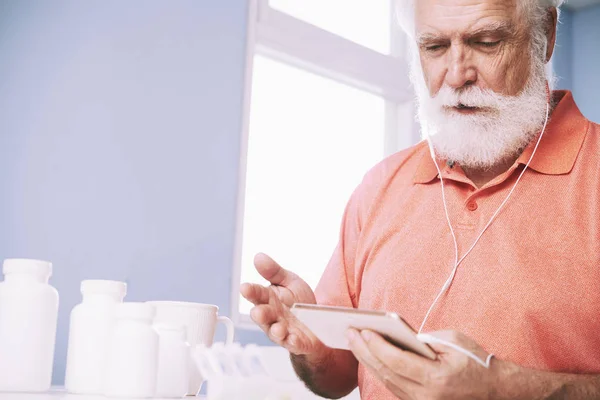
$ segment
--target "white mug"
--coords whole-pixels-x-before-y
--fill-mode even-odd
[[[234,327],[233,323],[229,318],[222,316],[218,316],[218,306],[214,305],[188,302],[166,301],[150,301],[148,303],[154,306],[156,311],[154,323],[159,324],[184,325],[186,329],[186,339],[192,349],[201,344],[207,347],[211,346],[213,342],[216,327],[219,322],[224,324],[227,330],[226,341],[227,345],[232,344],[234,339]],[[194,367],[190,377],[190,383],[188,391],[188,395],[196,395],[200,389],[203,379],[198,370]]]

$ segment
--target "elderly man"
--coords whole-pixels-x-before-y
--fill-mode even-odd
[[[600,128],[581,115],[569,92],[549,91],[544,68],[554,50],[559,0],[417,0],[414,5],[405,0],[401,6],[406,18],[401,22],[415,44],[412,78],[418,97],[420,122],[426,141],[392,156],[370,171],[352,196],[345,211],[339,243],[315,293],[296,275],[282,268],[264,254],[256,256],[256,268],[272,284],[269,288],[245,283],[240,292],[255,305],[251,315],[272,340],[289,350],[297,373],[315,393],[332,398],[342,397],[358,386],[364,399],[577,399],[600,398],[600,348]],[[372,331],[348,331],[352,352],[328,349],[288,311],[293,302],[314,303],[397,312],[412,325],[445,341],[431,344],[439,359],[432,361],[395,347]],[[484,361],[494,354],[486,368],[458,348],[468,350]]]

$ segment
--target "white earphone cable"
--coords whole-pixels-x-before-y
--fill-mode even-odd
[[[418,334],[417,337],[418,340],[424,343],[433,344],[441,344],[452,348],[455,350],[464,354],[485,368],[489,368],[492,357],[493,359],[493,354],[489,354],[484,361],[472,352],[456,344],[434,336],[430,334]]]
[[[483,235],[498,215],[510,198],[533,159],[536,153],[542,138],[546,130],[550,112],[550,95],[548,90],[548,101],[546,107],[546,116],[543,128],[531,155],[527,163],[521,172],[509,193],[470,247],[463,256],[459,260],[458,242],[450,218],[446,200],[444,182],[441,171],[437,163],[433,145],[429,139],[428,142],[432,159],[436,167],[441,182],[442,198],[446,219],[452,236],[455,252],[455,261],[453,270],[427,312],[418,332],[420,335],[429,317],[435,306],[441,297],[450,287],[453,281],[459,266],[475,247]],[[480,364],[488,368],[492,355],[490,354],[485,362],[472,353],[454,344],[450,347],[461,349],[459,350],[473,359]],[[429,338],[431,335],[426,335],[422,338]]]

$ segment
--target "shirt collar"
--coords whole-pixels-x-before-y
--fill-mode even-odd
[[[589,121],[583,116],[575,103],[571,91],[553,91],[553,100],[556,105],[535,155],[529,167],[538,172],[549,175],[555,175],[568,174],[573,168],[589,126]],[[416,183],[428,183],[437,177],[438,173],[427,147],[427,142],[421,142],[423,156],[420,161],[413,180]],[[532,153],[537,141],[533,141],[523,152],[516,163],[526,164]],[[445,166],[443,161],[438,161],[441,170]]]

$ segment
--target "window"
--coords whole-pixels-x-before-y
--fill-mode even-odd
[[[373,1],[357,0],[272,0],[268,3],[273,8],[357,43],[385,54],[391,54],[391,27],[392,9],[390,0],[377,0]]]
[[[392,0],[257,0],[250,3],[246,109],[242,146],[236,246],[232,291],[232,315],[238,324],[247,322],[251,305],[238,295],[240,282],[264,282],[255,270],[252,261],[258,251],[268,253],[283,266],[296,272],[314,288],[318,281],[337,243],[342,214],[348,199],[367,171],[385,156],[415,142],[413,108],[402,37],[393,24]]]

